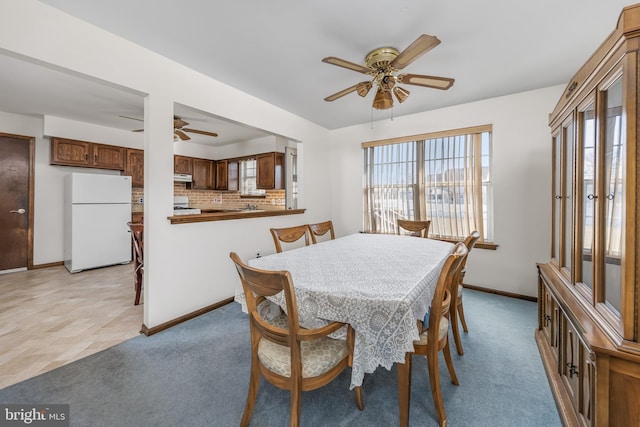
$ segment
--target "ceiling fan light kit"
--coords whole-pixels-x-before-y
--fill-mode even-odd
[[[393,88],[393,92],[397,99],[400,103],[404,102],[408,97],[410,93],[409,91],[401,87],[397,86]]]
[[[393,105],[393,100],[390,91],[379,88],[377,92],[373,102],[373,108],[382,110],[391,108]]]
[[[365,66],[334,57],[326,57],[321,61],[372,76],[371,80],[358,83],[323,99],[328,102],[333,101],[355,91],[362,97],[366,96],[375,83],[377,88],[372,107],[376,109],[388,109],[393,107],[393,99],[391,92],[401,104],[411,95],[409,91],[397,85],[399,83],[445,90],[451,88],[455,80],[451,78],[414,74],[396,74],[402,69],[433,48],[440,44],[440,40],[434,36],[423,34],[404,50],[401,52],[392,47],[383,47],[375,49],[368,53],[365,58]]]
[[[372,87],[372,83],[368,81],[366,82],[361,82],[356,85],[356,90],[358,94],[362,97],[365,97],[368,93]]]

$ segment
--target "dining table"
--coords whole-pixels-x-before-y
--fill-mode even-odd
[[[299,320],[302,327],[317,328],[334,321],[350,324],[355,331],[354,352],[350,388],[361,386],[365,375],[373,372],[380,366],[390,370],[394,363],[404,364],[406,355],[413,351],[413,341],[419,339],[417,320],[423,319],[429,309],[440,272],[454,245],[448,242],[432,239],[390,234],[358,233],[249,260],[249,266],[265,270],[287,270],[291,274],[298,304]],[[281,293],[268,298],[275,304],[286,310],[284,297]],[[236,289],[235,299],[247,312],[242,287]],[[399,401],[402,420],[402,410],[408,411],[408,402]],[[338,333],[334,338],[345,338],[346,334],[343,327]],[[399,393],[400,401],[405,393]]]

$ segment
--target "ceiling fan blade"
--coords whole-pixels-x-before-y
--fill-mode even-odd
[[[358,84],[357,84],[338,92],[323,99],[326,100],[324,101],[330,102],[342,97],[352,92],[356,91]]]
[[[326,57],[322,59],[322,62],[342,67],[365,74],[369,74],[372,70],[364,66],[348,61],[339,58],[333,57]]]
[[[195,129],[185,128],[180,129],[185,132],[188,132],[200,134],[215,137],[219,136],[218,135],[217,133],[205,131]]]
[[[192,139],[190,137],[180,130],[178,129],[174,129],[174,133],[182,140],[184,141]]]
[[[144,121],[144,120],[139,118],[122,115],[119,115],[119,117],[133,120],[140,121]]]
[[[174,127],[176,128],[180,128],[184,126],[189,125],[189,123],[183,120],[179,117],[178,116],[174,116]]]
[[[434,36],[423,34],[397,56],[389,65],[398,70],[402,69],[411,63],[419,57],[440,44],[440,40]]]
[[[442,77],[424,75],[414,74],[403,74],[396,77],[399,83],[414,85],[438,89],[445,90],[449,89],[454,83],[455,79]]]
[[[143,129],[134,129],[136,130],[132,130],[132,132],[142,132],[145,130]]]

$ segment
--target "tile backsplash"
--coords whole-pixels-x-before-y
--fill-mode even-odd
[[[251,204],[259,207],[276,206],[282,206],[284,209],[285,201],[285,190],[266,190],[266,197],[241,197],[239,192],[229,191],[199,190],[186,189],[186,183],[174,182],[174,196],[188,196],[190,204],[195,205],[210,205],[215,203],[219,203],[229,205],[240,205]],[[144,193],[144,188],[132,188],[132,203],[137,204],[139,199],[143,197]]]

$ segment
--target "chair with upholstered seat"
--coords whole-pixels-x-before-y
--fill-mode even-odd
[[[134,251],[133,249],[134,265],[134,282],[135,296],[134,305],[139,305],[140,301],[143,279],[144,266],[143,259],[143,223],[136,223],[128,222],[127,224],[130,230]]]
[[[271,228],[270,231],[272,235],[277,253],[279,253],[283,251],[282,243],[294,243],[304,238],[305,246],[310,246],[310,231],[308,225],[306,225],[282,228]]]
[[[414,236],[427,238],[431,221],[427,220],[423,221],[413,220],[407,220],[397,219],[397,234],[408,234]]]
[[[459,384],[452,362],[448,338],[449,324],[448,314],[451,302],[450,288],[468,251],[465,245],[459,241],[447,258],[439,276],[429,311],[428,325],[424,325],[422,321],[418,321],[418,327],[421,339],[414,341],[414,352],[406,354],[405,363],[398,365],[398,389],[401,402],[405,402],[406,407],[400,409],[400,426],[408,426],[408,418],[409,411],[411,375],[411,363],[413,354],[427,356],[427,361],[431,391],[440,427],[446,425],[446,418],[440,384],[440,378],[438,362],[438,352],[442,351],[452,382],[455,386]]]
[[[466,271],[466,263],[468,258],[467,254],[461,265],[457,276],[452,285],[451,293],[452,295],[452,300],[450,312],[450,320],[457,353],[462,356],[464,353],[461,341],[458,320],[459,319],[462,325],[464,332],[468,334],[468,330],[464,314],[462,298],[463,292],[463,281]],[[468,252],[471,252],[480,237],[480,233],[477,231],[473,231],[470,235],[466,237],[463,243],[467,248]]]
[[[331,220],[313,224],[309,224],[309,227],[311,234],[312,243],[315,244],[318,242],[318,237],[328,235],[332,241],[335,239],[333,224]]]
[[[245,427],[249,424],[256,399],[261,375],[267,381],[277,387],[290,391],[290,426],[298,426],[301,406],[301,392],[317,389],[327,384],[337,377],[347,366],[351,366],[353,354],[354,332],[348,325],[338,322],[333,322],[323,327],[315,329],[303,329],[299,324],[296,297],[292,278],[288,271],[271,271],[256,269],[244,264],[237,254],[233,252],[229,255],[234,262],[241,281],[247,306],[251,339],[251,369],[248,393],[244,413],[240,424]],[[284,294],[287,315],[283,314],[269,320],[262,317],[258,308],[268,297],[280,293]],[[329,334],[342,328],[348,328],[346,340],[328,338]],[[359,409],[363,410],[362,387],[356,387],[356,402]]]

